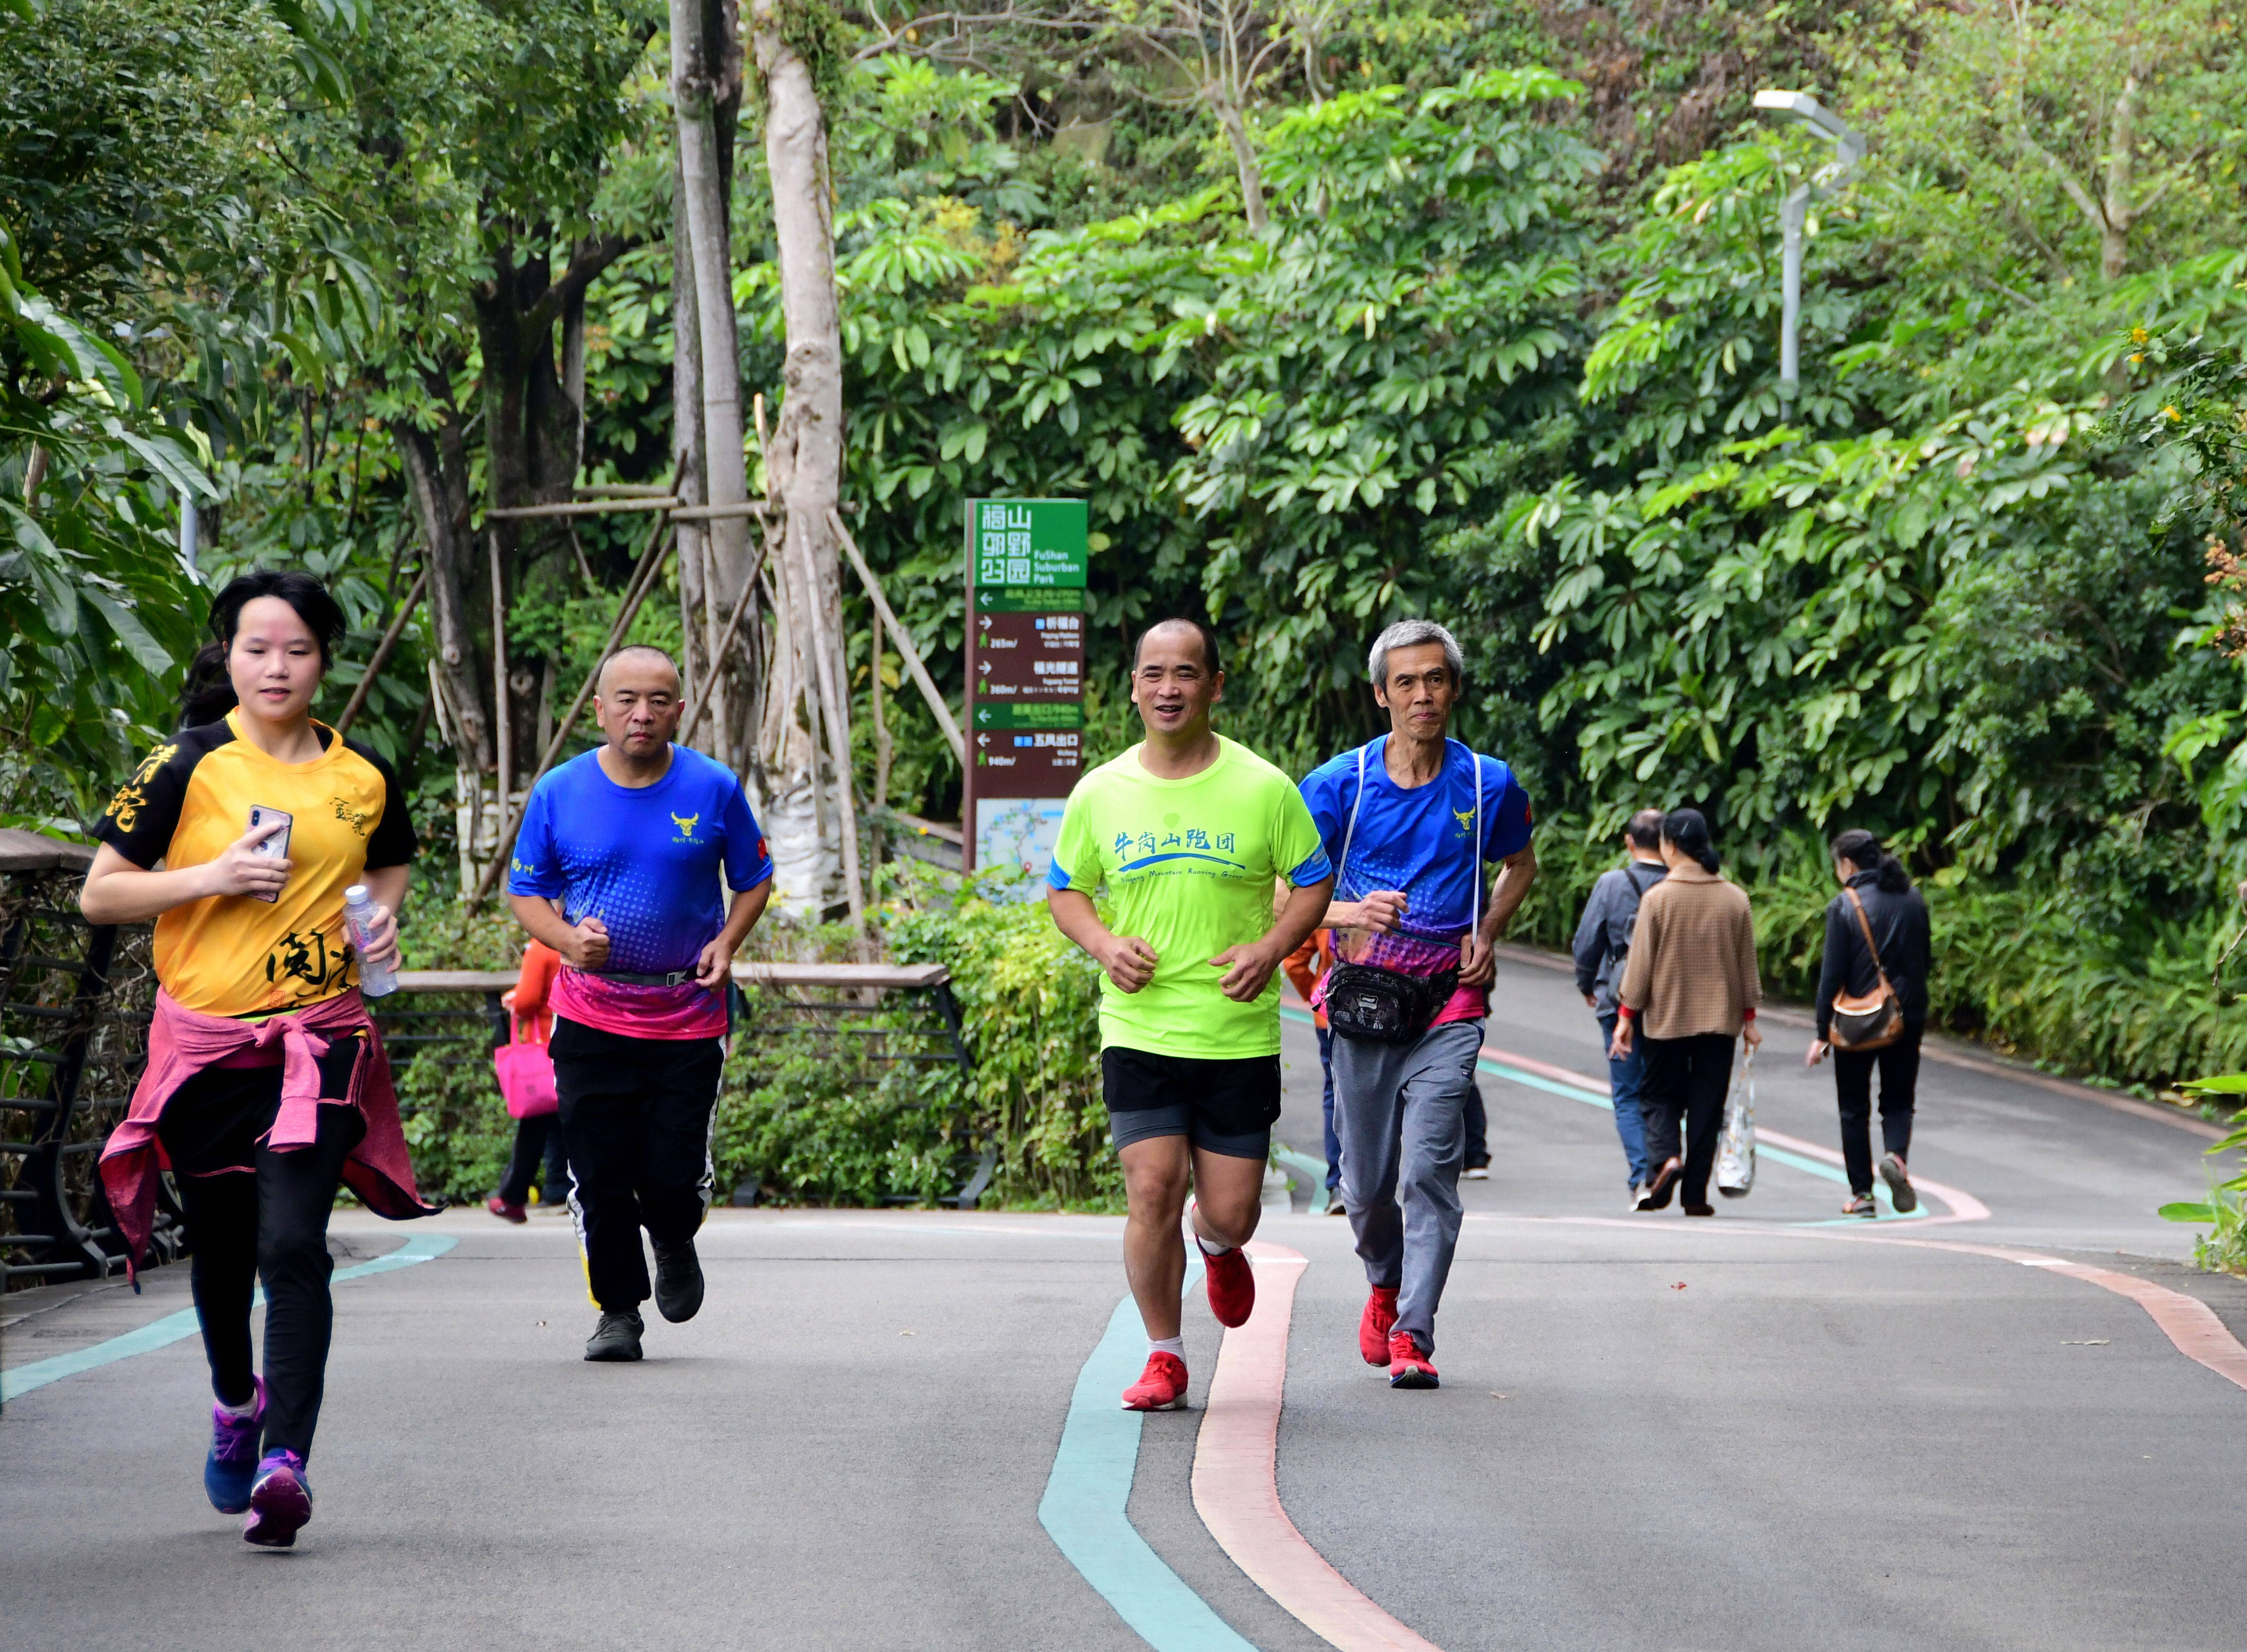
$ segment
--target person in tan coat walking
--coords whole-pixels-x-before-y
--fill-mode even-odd
[[[1664,816],[1659,847],[1669,874],[1643,897],[1622,986],[1611,1059],[1626,1059],[1637,1040],[1644,1040],[1641,1102],[1649,1179],[1638,1196],[1639,1210],[1664,1209],[1676,1189],[1687,1216],[1712,1216],[1707,1197],[1737,1039],[1744,1036],[1751,1048],[1762,1041],[1755,1019],[1761,995],[1751,905],[1745,891],[1720,876],[1706,821],[1698,810],[1683,808]],[[1684,1149],[1679,1156],[1680,1117],[1684,1123]]]

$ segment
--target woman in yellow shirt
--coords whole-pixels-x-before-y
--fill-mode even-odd
[[[309,573],[260,570],[233,580],[213,602],[211,643],[191,666],[181,729],[144,760],[96,827],[100,843],[80,897],[85,917],[97,925],[155,921],[154,958],[160,986],[146,1072],[101,1160],[103,1180],[134,1261],[145,1242],[155,1166],[167,1163],[179,1178],[192,1257],[192,1283],[216,1396],[205,1489],[222,1512],[250,1512],[243,1536],[255,1544],[288,1547],[311,1510],[304,1465],[320,1406],[331,1327],[326,1224],[340,1182],[385,1216],[427,1214],[414,1190],[382,1048],[361,1001],[343,924],[345,888],[364,883],[377,905],[368,956],[396,965],[396,919],[416,845],[396,776],[380,757],[311,720],[310,707],[345,622],[333,598]],[[252,1373],[249,1313],[260,1275],[268,1298],[263,1382]]]

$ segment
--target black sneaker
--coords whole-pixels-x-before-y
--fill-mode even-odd
[[[594,1333],[585,1346],[584,1358],[590,1362],[636,1362],[642,1359],[641,1338],[645,1326],[638,1311],[603,1311]]]
[[[657,1270],[654,1294],[657,1308],[666,1321],[676,1323],[692,1320],[703,1302],[705,1283],[692,1239],[673,1246],[654,1246]]]
[[[1909,1178],[1905,1164],[1899,1156],[1892,1153],[1884,1156],[1879,1164],[1879,1171],[1890,1191],[1894,1209],[1900,1214],[1909,1214],[1917,1210],[1919,1202]]]

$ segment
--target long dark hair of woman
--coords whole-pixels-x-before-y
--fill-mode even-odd
[[[242,610],[249,601],[270,596],[287,602],[311,631],[320,650],[323,673],[331,666],[333,649],[348,625],[343,610],[316,577],[299,570],[257,570],[237,577],[221,590],[212,602],[208,623],[215,639],[201,647],[188,668],[182,686],[181,728],[194,727],[217,721],[239,703],[228,671],[228,655],[239,626]]]
[[[1885,852],[1880,840],[1866,829],[1850,829],[1833,839],[1829,849],[1836,860],[1847,862],[1861,871],[1877,870],[1876,887],[1888,893],[1903,893],[1912,886],[1907,870],[1897,857]]]
[[[1681,853],[1698,863],[1708,873],[1717,874],[1720,863],[1713,848],[1709,827],[1702,812],[1691,808],[1683,808],[1669,812],[1663,819],[1661,832],[1663,838],[1674,845]]]

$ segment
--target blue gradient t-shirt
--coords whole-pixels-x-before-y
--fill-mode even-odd
[[[597,748],[557,768],[534,788],[510,861],[509,893],[559,901],[566,922],[599,918],[611,940],[604,972],[662,975],[695,967],[702,950],[724,927],[725,905],[719,874],[735,893],[755,886],[774,873],[765,841],[737,779],[727,768],[698,752],[675,746],[664,777],[645,788],[621,787],[601,769]],[[689,981],[673,986],[610,981],[564,965],[551,997],[555,1014],[582,1024],[630,1036],[673,1039],[719,1036],[727,1029],[723,995]]]
[[[1384,734],[1363,748],[1363,796],[1359,798],[1360,752],[1356,748],[1328,761],[1303,781],[1301,788],[1329,857],[1337,866],[1336,901],[1356,901],[1375,890],[1400,890],[1409,898],[1397,932],[1376,936],[1357,932],[1336,937],[1337,956],[1414,975],[1431,975],[1456,966],[1476,905],[1476,883],[1495,863],[1527,847],[1532,835],[1530,800],[1506,763],[1449,739],[1442,773],[1425,785],[1406,789],[1386,773]],[[1435,1024],[1481,1017],[1487,1010],[1486,989],[1461,987],[1436,1018]],[[1482,836],[1479,857],[1472,845],[1479,789]],[[1349,829],[1353,805],[1357,809],[1354,836]]]

